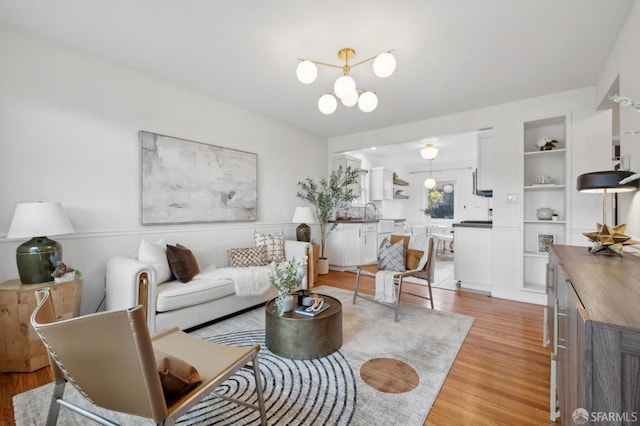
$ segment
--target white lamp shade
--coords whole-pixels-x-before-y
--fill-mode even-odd
[[[377,95],[372,92],[366,91],[359,96],[358,105],[361,111],[366,112],[366,113],[371,112],[376,109],[378,102]]]
[[[356,85],[355,80],[351,77],[347,75],[343,75],[336,80],[334,84],[334,93],[338,98],[343,99],[351,96],[356,89]]]
[[[297,67],[296,72],[297,77],[301,83],[306,84],[311,84],[316,80],[318,73],[316,65],[313,62],[304,60],[300,62]]]
[[[310,207],[296,207],[291,222],[294,223],[303,224],[301,223],[307,224],[314,223],[315,219],[312,211]]]
[[[357,91],[354,91],[351,96],[341,99],[342,104],[347,107],[351,107],[358,103],[358,95]]]
[[[337,100],[333,95],[329,94],[325,94],[319,98],[318,103],[318,107],[321,112],[326,115],[330,115],[336,110],[337,106]]]
[[[436,185],[436,180],[430,177],[425,180],[424,183],[425,188],[429,189],[433,189]]]
[[[422,158],[429,160],[435,159],[437,155],[439,150],[431,144],[427,144],[425,148],[424,148],[420,151]]]
[[[374,72],[378,77],[382,78],[386,78],[392,75],[395,70],[396,66],[396,62],[395,58],[392,54],[388,53],[380,53],[375,59],[373,64],[373,68]]]
[[[28,238],[45,236],[69,234],[75,232],[65,211],[60,203],[56,202],[35,202],[31,203],[19,203],[16,207],[15,213],[6,238]]]

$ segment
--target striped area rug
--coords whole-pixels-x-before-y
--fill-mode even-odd
[[[192,334],[215,342],[240,345],[261,344],[260,363],[268,421],[270,425],[382,425],[391,424],[422,425],[473,322],[474,318],[403,304],[400,321],[394,323],[392,310],[362,299],[352,304],[352,292],[328,287],[317,287],[315,292],[332,296],[340,300],[343,306],[343,345],[340,350],[326,357],[312,360],[290,360],[273,355],[264,344],[264,309],[260,308],[192,332]],[[401,361],[414,369],[419,377],[418,385],[413,390],[402,393],[383,393],[367,385],[360,376],[360,367],[373,358],[388,358]],[[259,415],[255,412],[212,395],[179,419],[179,425],[259,425]],[[51,384],[14,396],[15,419],[18,426],[44,424],[51,393]],[[225,383],[217,392],[234,396],[241,396],[249,402],[256,402],[252,373],[241,371]],[[102,410],[103,415],[117,422],[128,425],[154,424],[144,419]],[[75,425],[86,424],[86,420],[62,408],[58,425]],[[67,389],[73,399],[82,400],[68,384]]]

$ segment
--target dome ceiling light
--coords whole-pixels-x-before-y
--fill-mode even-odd
[[[435,159],[437,155],[439,150],[431,143],[429,143],[425,145],[425,147],[420,152],[423,159],[430,160]]]
[[[329,115],[336,111],[338,103],[336,96],[345,107],[353,107],[356,103],[361,111],[368,113],[376,109],[378,102],[376,93],[370,90],[358,88],[355,81],[349,74],[351,68],[373,60],[373,70],[375,75],[381,78],[386,78],[392,75],[396,67],[395,57],[391,54],[394,50],[385,52],[352,65],[348,62],[355,54],[355,50],[351,48],[344,48],[338,51],[338,57],[344,61],[344,65],[337,65],[298,58],[300,62],[297,67],[296,74],[299,81],[304,84],[311,84],[316,80],[318,73],[316,65],[320,65],[342,69],[343,75],[336,79],[332,91],[321,96],[318,101],[318,109],[324,114]]]

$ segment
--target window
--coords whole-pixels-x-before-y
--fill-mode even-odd
[[[443,182],[438,182],[434,188],[426,190],[426,196],[427,204],[426,208],[430,213],[432,218],[437,219],[454,219],[454,198],[455,182],[449,181],[441,181]]]

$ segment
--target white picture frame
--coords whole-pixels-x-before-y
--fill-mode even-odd
[[[555,244],[555,234],[541,233],[537,233],[537,253],[549,253],[549,245]]]

